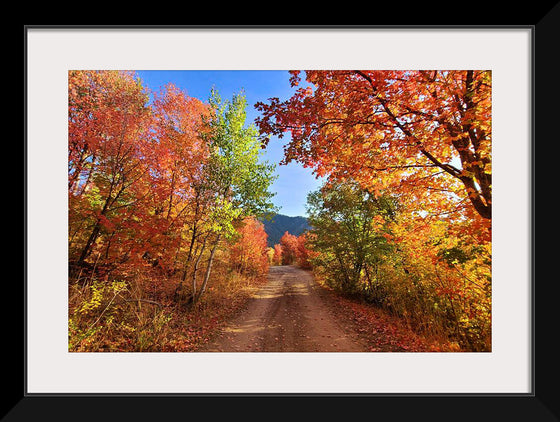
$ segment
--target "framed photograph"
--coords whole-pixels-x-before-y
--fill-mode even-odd
[[[6,411],[6,420],[22,420],[54,410],[55,402],[66,398],[77,404],[89,399],[122,403],[113,415],[158,415],[142,406],[130,411],[129,400],[163,400],[168,411],[181,412],[182,400],[230,398],[243,399],[358,397],[383,411],[413,403],[419,414],[440,421],[429,409],[437,398],[451,406],[472,407],[487,402],[489,415],[531,415],[532,420],[555,420],[555,413],[535,374],[534,164],[536,63],[536,40],[552,34],[558,6],[537,25],[474,26],[25,26],[25,322],[23,399]],[[436,180],[440,173],[457,177],[449,184],[436,185],[450,197],[456,195],[456,183],[464,183],[466,210],[456,221],[482,221],[481,225],[469,224],[472,259],[450,237],[462,223],[446,229],[448,208],[442,207],[438,222],[417,246],[405,223],[386,231],[378,242],[393,241],[399,232],[419,259],[412,263],[378,248],[377,271],[424,271],[418,281],[442,276],[434,290],[447,299],[421,309],[393,301],[387,306],[411,324],[420,323],[410,313],[426,315],[456,334],[455,340],[436,346],[411,346],[411,342],[386,341],[361,349],[333,340],[318,348],[283,347],[284,332],[268,339],[242,334],[260,329],[244,320],[228,332],[236,340],[198,349],[185,332],[175,337],[167,333],[176,318],[187,318],[188,306],[213,306],[199,298],[204,293],[213,294],[207,278],[222,271],[221,240],[232,243],[226,258],[239,266],[256,264],[254,257],[244,261],[235,253],[242,201],[251,207],[264,198],[248,197],[246,178],[232,196],[218,197],[224,173],[242,168],[256,185],[268,169],[250,162],[251,146],[235,157],[226,153],[234,148],[222,143],[203,150],[196,139],[209,139],[230,123],[237,103],[247,100],[247,120],[258,133],[239,132],[234,139],[273,137],[262,154],[277,165],[285,152],[306,166],[278,166],[275,174],[293,178],[285,185],[273,185],[282,212],[293,218],[305,212],[288,208],[314,190],[323,193],[307,204],[316,225],[325,223],[324,246],[333,230],[321,178],[350,172],[343,164],[362,163],[361,171],[353,169],[357,182],[369,181],[366,199],[376,205],[365,218],[381,227],[388,219],[387,208],[380,214],[382,196],[363,170],[372,153],[350,148],[350,137],[374,144],[362,131],[345,127],[346,143],[336,149],[338,156],[320,154],[334,138],[315,136],[316,122],[295,118],[286,108],[309,107],[308,116],[333,111],[312,89],[304,91],[305,75],[346,105],[359,90],[333,88],[358,81],[372,90],[365,96],[376,100],[369,112],[385,116],[375,129],[396,143],[415,140],[422,153],[392,161],[372,160],[369,166],[406,166],[400,180]],[[487,143],[487,152],[455,166],[440,161],[448,153],[433,139],[444,136],[445,120],[458,118],[441,108],[459,99],[451,88],[458,80],[479,90],[467,92],[455,113],[462,113],[476,103],[455,140],[467,133]],[[157,288],[147,275],[135,286],[98,269],[111,270],[125,260],[132,264],[124,270],[147,274],[146,266],[173,272],[177,284],[159,296],[142,294]],[[183,106],[191,113],[208,103],[225,112],[201,137],[177,146],[170,141],[199,125],[173,115]],[[474,281],[475,290],[451,289],[452,274],[424,270],[422,255],[431,253],[445,269],[473,260],[462,280]],[[408,105],[428,100],[428,92],[438,96],[435,106],[399,108],[390,101],[414,84],[422,87]],[[167,297],[182,295],[180,279],[192,281],[182,298],[186,311],[171,315],[161,311]],[[214,172],[201,190],[180,190],[179,173],[198,181],[209,168]],[[215,201],[198,217],[199,202],[178,206],[192,191]],[[347,277],[350,266],[330,272],[325,257],[322,274],[332,291],[339,287],[327,281]],[[435,199],[414,191],[394,191],[403,202],[434,203]],[[338,184],[331,192],[329,207],[345,192],[344,204],[357,197],[352,189]],[[302,133],[290,128],[291,149],[277,142],[281,124],[301,127]],[[157,229],[171,218],[191,226],[191,232],[170,235],[170,225]],[[148,205],[143,188],[133,183],[143,177],[152,192],[165,184]],[[280,265],[267,273],[285,279],[302,277]],[[462,316],[449,317],[457,304],[470,301]],[[396,176],[386,177],[376,173],[380,186],[392,186]],[[206,168],[194,169],[198,154],[209,156]],[[439,250],[425,245],[428,236],[440,236]],[[482,168],[467,189],[467,169]],[[124,121],[137,136],[128,144],[123,129]],[[179,148],[186,159],[181,166],[171,168]],[[371,281],[365,262],[356,275]],[[294,301],[303,287],[293,284],[290,296]],[[274,244],[269,244],[269,266],[274,264]],[[122,178],[122,204],[114,195]],[[134,161],[117,161],[134,149]],[[390,141],[377,143],[376,152],[389,147]],[[268,95],[257,91],[258,81],[266,85]],[[146,172],[137,172],[141,162],[151,163]],[[293,97],[277,92],[291,85]],[[430,112],[431,123],[415,125]],[[86,147],[73,139],[92,138]],[[266,299],[282,294],[269,288]],[[135,245],[155,245],[139,253]],[[370,302],[382,300],[368,289]],[[118,299],[121,313],[110,313]],[[221,313],[233,304],[220,301]],[[161,246],[163,238],[180,242]],[[140,88],[154,93],[148,101]],[[194,236],[204,226],[210,234]],[[353,117],[363,112],[352,104]],[[94,102],[111,94],[107,103]],[[212,148],[223,152],[212,159]],[[308,325],[318,330],[319,320]],[[482,193],[477,204],[474,191]],[[199,337],[208,325],[200,325]],[[472,408],[464,414],[476,417]]]

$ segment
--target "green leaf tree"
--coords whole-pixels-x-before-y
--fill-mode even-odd
[[[235,224],[247,216],[259,217],[276,211],[271,201],[274,194],[268,190],[275,178],[275,167],[261,158],[261,144],[258,138],[258,132],[254,125],[246,125],[246,110],[247,102],[243,93],[234,94],[230,101],[222,100],[217,90],[213,89],[209,100],[213,113],[208,123],[206,138],[210,151],[210,156],[206,169],[205,187],[213,197],[213,203],[208,211],[210,228],[213,237],[210,244],[210,253],[201,287],[197,292],[193,284],[193,297],[196,302],[205,292],[210,275],[215,254],[222,239],[230,239],[235,233]]]
[[[363,190],[356,183],[345,182],[341,183],[326,183],[320,190],[310,193],[307,199],[309,222],[312,227],[311,248],[318,253],[313,266],[324,272],[329,283],[334,287],[349,293],[354,293],[358,290],[365,291],[375,289],[377,267],[383,255],[390,252],[391,247],[386,238],[389,233],[387,223],[395,217],[396,203],[392,198],[383,196],[378,197]]]

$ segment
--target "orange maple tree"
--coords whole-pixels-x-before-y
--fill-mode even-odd
[[[296,260],[298,264],[301,268],[308,269],[312,269],[312,259],[315,255],[311,249],[309,244],[310,240],[313,236],[309,232],[305,232],[297,237],[297,241]]]
[[[273,265],[282,265],[282,246],[279,244],[275,244],[273,248],[273,254],[272,261]]]
[[[298,250],[298,240],[297,236],[293,235],[287,231],[286,231],[280,240],[281,249],[282,253],[281,258],[282,265],[291,265],[295,263],[297,258]]]
[[[145,157],[148,152],[147,141],[150,125],[150,112],[147,106],[147,94],[131,73],[111,71],[101,72],[87,72],[71,71],[69,75],[69,161],[68,183],[69,195],[70,252],[77,251],[77,264],[83,264],[95,247],[100,236],[105,235],[108,240],[104,254],[108,256],[119,235],[123,233],[122,224],[133,223],[131,215],[140,213],[149,187],[146,181]],[[130,244],[124,254],[129,254],[134,247]]]
[[[297,89],[290,99],[281,102],[278,98],[271,98],[268,104],[258,103],[255,107],[263,113],[257,122],[262,134],[261,140],[266,145],[271,135],[281,138],[289,131],[291,139],[285,148],[284,163],[296,160],[313,169],[317,175],[357,180],[365,189],[378,193],[389,189],[418,206],[433,211],[435,206],[442,212],[462,212],[467,201],[483,220],[491,220],[492,194],[491,171],[491,72],[474,70],[419,71],[325,70],[306,70],[305,74],[307,86],[301,86],[300,71],[291,71],[291,85]]]
[[[243,220],[241,227],[237,231],[238,234],[235,241],[229,250],[232,266],[242,273],[253,276],[261,276],[268,271],[269,264],[267,252],[267,234],[262,223],[253,217],[248,217]]]
[[[159,236],[153,236],[143,240],[148,244],[159,246],[155,252],[159,263],[174,264],[173,259],[177,254],[177,250],[183,246],[181,232],[197,232],[193,228],[200,220],[198,210],[203,202],[202,193],[197,188],[204,178],[204,164],[208,161],[209,149],[203,138],[206,128],[204,122],[210,115],[209,107],[197,99],[189,97],[174,85],[170,84],[154,94],[153,109],[153,128],[149,151],[146,156],[151,182],[151,206],[154,211],[151,220],[152,227],[159,226]],[[189,243],[192,250],[192,236]]]

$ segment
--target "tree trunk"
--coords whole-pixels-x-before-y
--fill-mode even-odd
[[[206,237],[203,242],[200,252],[195,262],[194,269],[193,267],[192,282],[192,292],[193,302],[196,297],[197,293],[197,282],[196,278],[199,264],[204,252],[206,244],[207,238],[208,237]]]
[[[82,266],[84,264],[85,260],[90,253],[93,245],[98,236],[100,232],[100,222],[98,219],[93,230],[83,250],[78,261],[78,266]]]
[[[217,248],[220,240],[221,235],[218,235],[218,236],[212,248],[210,256],[207,263],[207,266],[204,279],[200,290],[196,296],[195,301],[196,302],[198,301],[204,292],[205,292],[210,275],[214,257]]]
[[[82,266],[86,258],[90,255],[91,249],[101,230],[101,220],[98,216],[96,223],[92,232],[82,252],[78,261],[78,265]],[[123,185],[114,198],[112,198],[112,193],[117,183],[113,180],[111,184],[109,192],[102,209],[100,213],[101,216],[105,216],[110,208],[116,201],[125,189],[124,180],[123,181]]]
[[[193,231],[189,248],[188,255],[185,261],[184,270],[182,278],[182,281],[185,281],[187,276],[188,270],[188,265],[192,259],[193,249],[197,236],[197,228],[196,223],[193,229]]]

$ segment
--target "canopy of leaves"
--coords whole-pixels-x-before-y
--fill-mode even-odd
[[[389,190],[420,209],[437,208],[442,211],[460,213],[468,203],[482,219],[491,219],[491,71],[409,71],[317,70],[305,72],[308,87],[300,87],[300,71],[292,71],[291,83],[296,90],[292,98],[282,102],[277,98],[271,98],[269,104],[258,103],[256,107],[263,113],[257,123],[262,133],[261,139],[266,145],[271,135],[281,138],[289,131],[291,138],[285,150],[284,163],[296,160],[313,169],[319,175],[328,175],[339,180],[351,178],[372,193]]]

